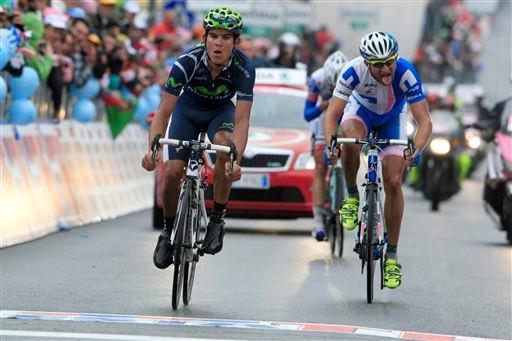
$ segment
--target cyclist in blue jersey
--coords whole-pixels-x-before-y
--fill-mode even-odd
[[[406,128],[407,108],[409,107],[418,126],[414,139],[415,153],[404,158],[404,147],[388,146],[381,153],[384,188],[386,193],[384,216],[389,236],[389,241],[385,256],[384,285],[389,288],[396,288],[401,284],[402,272],[397,260],[397,248],[404,207],[404,201],[401,187],[402,177],[406,165],[412,165],[427,143],[432,131],[432,123],[419,76],[410,62],[398,56],[398,43],[391,34],[384,32],[373,32],[362,37],[359,49],[361,56],[350,61],[343,69],[337,82],[333,97],[325,114],[325,131],[326,141],[329,146],[331,135],[338,130],[338,120],[342,114],[341,128],[343,137],[356,138],[365,138],[375,129],[380,139],[407,139]],[[348,191],[348,197],[340,211],[343,227],[349,230],[356,228],[358,222],[359,194],[356,179],[360,161],[360,145],[344,145],[341,155]],[[326,146],[325,155],[333,163],[340,155],[339,147],[333,152]]]
[[[214,172],[213,187],[214,206],[207,229],[201,252],[212,254],[219,252],[223,245],[226,206],[232,182],[241,179],[241,170],[239,163],[245,149],[248,136],[249,120],[253,97],[253,89],[255,78],[255,69],[247,57],[234,46],[238,44],[243,25],[242,19],[238,11],[223,7],[210,10],[204,17],[203,24],[205,30],[204,45],[195,48],[178,58],[172,68],[153,122],[149,134],[149,143],[158,134],[174,139],[186,140],[197,139],[201,130],[206,130],[211,141],[216,144],[231,146],[238,152],[238,160],[231,171],[228,155],[221,153],[217,155]],[[167,147],[157,155],[157,160],[163,156],[165,161],[165,175],[163,183],[164,215],[164,227],[158,239],[153,258],[155,266],[162,269],[173,263],[170,237],[175,218],[180,183],[190,152],[184,147]],[[147,171],[155,168],[149,150],[142,160],[142,165]],[[232,100],[236,94],[236,105]]]
[[[306,100],[304,112],[304,119],[310,123],[312,136],[319,138],[323,138],[324,134],[324,112],[327,107],[333,91],[335,87],[337,79],[348,59],[341,51],[336,51],[329,56],[325,61],[323,66],[311,74],[308,83],[308,94]],[[323,159],[323,152],[325,145],[322,140],[315,140],[313,153],[315,161],[315,169],[312,189],[313,201],[313,213],[314,225],[312,231],[312,235],[316,240],[321,241],[326,240],[326,235],[324,223],[325,184],[325,180],[327,169]]]

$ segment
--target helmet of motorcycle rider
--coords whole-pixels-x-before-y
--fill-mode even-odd
[[[338,78],[341,71],[345,65],[349,60],[341,51],[337,51],[328,56],[328,57],[325,61],[323,67],[326,81],[329,86],[333,88],[336,84]]]
[[[290,32],[286,32],[281,35],[279,39],[279,43],[285,45],[293,47],[299,46],[300,44],[300,38],[294,33]]]
[[[376,31],[378,32],[373,32],[366,35],[361,38],[359,49],[361,55],[365,60],[370,61],[386,60],[392,58],[397,54],[399,49],[397,40],[388,32]]]

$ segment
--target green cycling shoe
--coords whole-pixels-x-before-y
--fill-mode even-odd
[[[384,269],[384,286],[388,288],[393,289],[397,288],[401,283],[402,274],[401,269],[401,265],[397,263],[394,259],[389,258],[385,260]]]
[[[340,210],[340,221],[343,226],[344,230],[353,230],[357,227],[358,223],[359,198],[348,197],[343,204]]]

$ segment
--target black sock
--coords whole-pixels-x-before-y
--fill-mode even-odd
[[[348,196],[351,197],[359,199],[359,195],[358,186],[356,185],[356,186],[347,188]]]
[[[397,247],[396,245],[392,245],[388,244],[386,250],[385,258],[387,259],[390,258],[395,260],[396,262],[397,258]]]
[[[215,201],[214,200],[214,205],[213,210],[211,215],[210,220],[219,224],[224,217],[226,213],[226,204],[221,204]]]
[[[171,217],[164,217],[164,227],[169,230],[172,230],[174,224],[175,218],[175,216]]]

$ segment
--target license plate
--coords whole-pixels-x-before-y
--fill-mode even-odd
[[[268,174],[250,174],[244,173],[238,182],[233,182],[232,187],[234,188],[257,189],[268,189],[270,186],[270,179]]]

